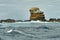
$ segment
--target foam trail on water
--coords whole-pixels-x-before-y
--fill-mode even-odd
[[[22,34],[28,36],[35,36],[33,35],[24,33],[24,32],[16,30],[14,30],[14,31]]]
[[[35,35],[28,34],[18,30],[10,29],[12,30],[7,31],[7,33],[11,33],[14,32],[25,35],[26,36],[38,38],[39,37],[33,36]]]
[[[14,30],[12,29],[8,31],[6,32],[9,33],[10,33]]]

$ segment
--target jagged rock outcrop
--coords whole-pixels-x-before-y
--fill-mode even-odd
[[[53,22],[56,21],[56,18],[51,18],[50,17],[49,22]]]
[[[56,19],[57,18],[51,18],[50,17],[49,22],[60,22],[60,18]]]
[[[15,20],[13,19],[7,19],[5,20],[0,20],[0,23],[5,22],[12,23],[10,22],[15,22]]]
[[[59,17],[56,21],[56,22],[60,22],[60,18]]]
[[[44,12],[40,11],[40,9],[36,7],[34,7],[29,10],[30,12],[30,20],[38,20],[45,21],[45,17]]]

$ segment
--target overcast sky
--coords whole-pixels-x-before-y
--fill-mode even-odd
[[[32,7],[37,7],[41,9],[41,11],[43,11],[46,17],[46,19],[53,18],[60,18],[60,0],[0,0],[0,19],[14,19],[25,20],[29,19],[30,15],[29,9]]]

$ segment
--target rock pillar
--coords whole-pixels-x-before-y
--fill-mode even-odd
[[[40,11],[40,9],[36,7],[34,7],[29,10],[30,12],[30,20],[38,20],[45,21],[45,17],[44,12]]]

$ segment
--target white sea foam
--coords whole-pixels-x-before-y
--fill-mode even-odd
[[[33,36],[35,35],[28,34],[18,30],[14,30],[12,29],[8,31],[7,32],[7,33],[16,32],[22,34],[26,36]]]
[[[9,33],[10,33],[14,30],[12,29],[8,31],[6,32]]]

